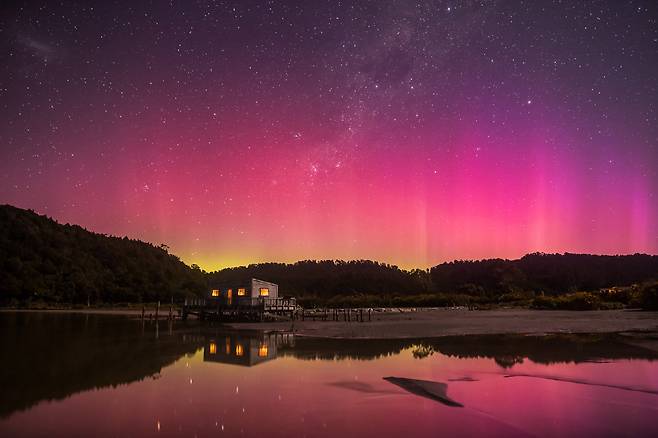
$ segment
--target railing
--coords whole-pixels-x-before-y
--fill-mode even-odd
[[[206,305],[206,299],[202,298],[186,298],[184,304],[184,306],[202,307]]]
[[[273,310],[294,310],[297,306],[295,298],[281,297],[282,298],[259,297],[235,297],[230,300],[224,297],[210,299],[200,298],[189,298],[185,300],[185,307],[210,307],[218,305],[224,307],[261,307],[264,311]]]

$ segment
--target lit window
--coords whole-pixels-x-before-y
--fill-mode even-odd
[[[225,342],[225,351],[227,355],[230,355],[231,351],[231,344],[230,337],[226,337]]]
[[[236,356],[243,356],[244,354],[244,350],[242,345],[240,344],[236,344],[235,351]]]
[[[268,348],[267,344],[261,344],[258,351],[258,356],[261,357],[267,357],[268,353]]]
[[[209,347],[209,354],[216,354],[217,350],[217,346],[215,342],[210,342]]]
[[[216,289],[213,289],[211,294],[213,298],[214,297],[219,297],[220,293],[220,291]]]
[[[238,296],[245,296],[246,294],[246,289],[244,288],[238,288],[238,293],[237,291]]]
[[[269,288],[260,288],[259,291],[259,295],[262,296],[269,296]]]
[[[229,305],[233,304],[232,303],[232,289],[228,289],[227,292],[227,300]]]

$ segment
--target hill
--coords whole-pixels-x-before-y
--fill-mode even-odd
[[[442,263],[427,270],[405,270],[393,265],[366,260],[347,261],[335,260],[307,260],[294,263],[264,263],[225,269],[210,273],[188,266],[162,246],[90,232],[76,225],[62,224],[30,211],[5,205],[0,207],[0,305],[29,304],[39,302],[50,304],[73,304],[169,301],[181,302],[187,296],[202,296],[212,284],[229,284],[248,278],[255,277],[278,283],[284,295],[297,297],[304,305],[367,306],[434,306],[475,303],[534,302],[542,308],[590,308],[599,306],[590,295],[561,296],[578,292],[597,292],[595,299],[609,300],[627,305],[638,296],[638,288],[631,285],[658,280],[658,256],[642,254],[610,256],[579,254],[529,254],[517,260],[496,259]],[[648,290],[648,308],[658,308],[657,282]],[[612,298],[605,289],[620,286]],[[560,296],[560,301],[550,301],[551,296]]]
[[[443,263],[426,270],[404,270],[392,265],[365,260],[350,261],[332,260],[315,261],[309,260],[291,264],[267,263],[224,269],[208,274],[211,284],[230,284],[239,279],[255,277],[278,283],[285,294],[295,296],[307,305],[362,306],[438,306],[474,303],[529,302],[536,296],[560,296],[577,292],[600,292],[604,288],[625,287],[658,279],[658,256],[642,254],[611,256],[580,254],[550,254],[534,253],[516,260],[496,259],[473,261],[458,261]],[[627,305],[638,294],[636,290],[615,291],[615,296],[602,298]],[[559,302],[556,306],[577,308],[580,304]],[[585,308],[597,305],[585,304]]]
[[[6,305],[42,302],[47,304],[68,303],[103,303],[169,301],[172,296],[178,301],[188,294],[200,294],[206,289],[204,275],[199,269],[192,269],[162,247],[157,247],[141,241],[109,236],[90,232],[76,225],[60,224],[45,216],[3,204],[0,208],[0,304]]]

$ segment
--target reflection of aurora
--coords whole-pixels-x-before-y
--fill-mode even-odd
[[[0,346],[3,351],[12,353],[12,359],[0,371],[0,386],[3,390],[0,406],[0,417],[28,408],[42,400],[62,399],[81,391],[131,383],[150,376],[157,377],[163,368],[184,356],[203,348],[204,361],[250,366],[286,356],[302,360],[372,360],[396,355],[409,349],[418,360],[437,354],[460,358],[489,358],[507,369],[526,360],[544,364],[599,361],[607,359],[657,359],[656,351],[640,346],[643,338],[620,335],[556,335],[533,337],[516,335],[452,337],[402,340],[360,340],[295,337],[289,334],[268,334],[204,328],[192,325],[171,327],[164,321],[158,326],[121,317],[106,317],[95,315],[27,313],[0,313]],[[22,328],[20,337],[16,336],[16,327]]]
[[[437,353],[458,358],[493,358],[500,366],[508,368],[527,359],[536,363],[549,364],[565,362],[581,363],[607,359],[657,359],[658,355],[657,351],[634,344],[638,339],[616,334],[558,334],[542,336],[506,335],[455,336],[427,339],[394,340],[368,339],[359,340],[345,339],[298,338],[293,347],[279,347],[279,355],[289,355],[306,360],[375,359],[397,354],[406,349],[411,349],[414,357],[421,359]]]
[[[186,354],[193,354],[202,344],[202,340],[179,331],[170,330],[167,321],[160,322],[158,326],[121,317],[104,317],[97,315],[26,313],[0,313],[0,346],[3,352],[11,352],[12,360],[0,368],[0,386],[2,393],[0,400],[0,417],[8,415],[14,411],[26,409],[43,400],[57,400],[87,390],[120,385],[138,381],[150,376],[157,377],[161,370]],[[15,335],[17,326],[21,329],[20,336]]]

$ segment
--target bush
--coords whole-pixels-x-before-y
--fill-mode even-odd
[[[576,293],[553,297],[547,296],[540,296],[535,298],[532,303],[532,307],[537,309],[556,310],[597,310],[601,308],[601,301],[598,296],[587,292],[578,292]]]
[[[638,288],[637,284],[632,286],[624,287],[614,287],[605,289],[601,289],[598,294],[602,301],[609,302],[617,303],[621,303],[627,305],[631,304],[634,299],[638,293]]]
[[[658,310],[658,282],[643,285],[640,289],[639,294],[639,303],[640,307],[646,310]]]

